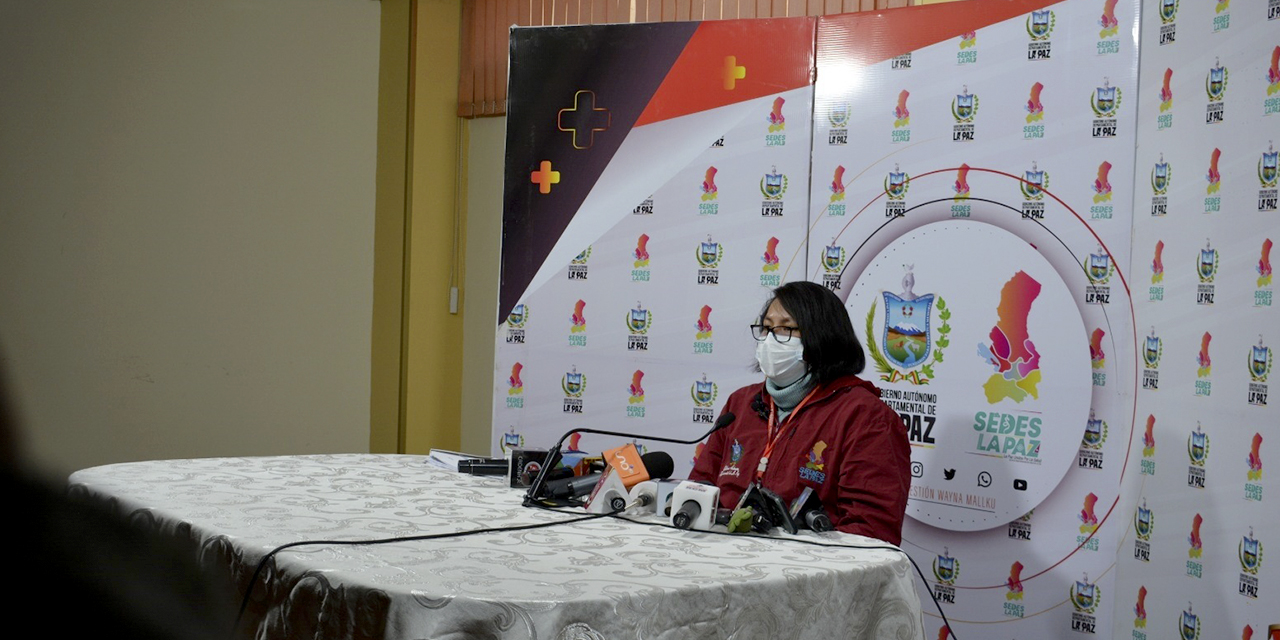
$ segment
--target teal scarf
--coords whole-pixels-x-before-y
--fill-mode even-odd
[[[777,387],[771,379],[765,378],[765,388],[774,401],[777,411],[779,424],[797,406],[814,385],[811,374],[807,373],[795,382],[785,387]]]

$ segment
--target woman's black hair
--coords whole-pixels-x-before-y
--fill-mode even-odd
[[[816,384],[824,384],[842,376],[861,373],[866,363],[865,355],[844,305],[834,293],[822,286],[809,281],[793,281],[776,288],[761,310],[759,317],[761,322],[772,303],[777,300],[793,319],[800,330],[804,349],[803,357]]]

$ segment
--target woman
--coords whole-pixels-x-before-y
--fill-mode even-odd
[[[776,289],[751,330],[758,343],[756,358],[766,380],[734,391],[723,409],[738,416],[730,426],[713,434],[697,459],[690,478],[719,485],[721,506],[733,508],[749,485],[756,480],[788,502],[811,486],[837,529],[899,544],[910,479],[910,448],[901,418],[879,399],[877,387],[857,377],[865,365],[865,357],[841,300],[825,288],[810,282],[790,282]]]

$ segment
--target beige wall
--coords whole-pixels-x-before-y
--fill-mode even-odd
[[[494,442],[491,433],[493,395],[495,338],[499,283],[505,136],[506,117],[472,119],[468,121],[468,152],[466,160],[467,196],[466,276],[464,285],[467,328],[464,334],[464,349],[461,430],[461,446],[464,451],[488,455]]]
[[[225,0],[208,4],[159,0],[77,1],[9,0],[0,4],[0,303],[0,365],[9,373],[28,452],[54,472],[118,461],[154,458],[369,450],[370,352],[380,3],[365,0]]]
[[[460,3],[455,0],[419,0],[415,4],[415,41],[412,95],[412,122],[409,132],[410,147],[409,206],[405,268],[405,309],[401,452],[424,455],[432,448],[459,449],[459,423],[464,324],[460,305],[455,313],[450,307],[451,288],[458,287],[459,306],[463,295],[465,223],[459,201],[460,134],[465,133],[456,114],[456,88],[458,84]]]

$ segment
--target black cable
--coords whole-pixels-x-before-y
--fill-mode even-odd
[[[503,527],[497,527],[442,533],[367,540],[309,540],[293,542],[278,546],[266,554],[257,564],[247,587],[232,629],[232,638],[239,627],[249,602],[253,589],[268,561],[280,552],[293,547],[312,545],[343,546],[357,546],[453,538],[479,534],[529,530],[565,524],[570,524],[612,516],[617,512],[583,515],[553,509],[539,505],[541,509],[580,516],[572,519]]]
[[[662,522],[645,522],[621,515],[622,510],[599,514],[588,514],[584,516],[575,511],[567,511],[535,502],[529,502],[533,507],[550,512],[578,516],[570,519],[505,527],[498,527],[461,531],[367,540],[310,540],[293,542],[278,546],[263,556],[256,566],[248,585],[232,629],[238,629],[248,605],[253,589],[268,561],[280,552],[294,547],[312,545],[345,546],[359,546],[454,538],[482,534],[529,530],[576,523],[608,517],[638,525],[663,527],[684,533],[688,531]],[[890,545],[859,545],[826,543],[796,538],[783,538],[763,535],[743,534],[707,530],[702,532],[723,536],[744,536],[773,540],[789,541],[821,547],[895,551],[903,554],[913,566],[923,582],[927,585],[927,580],[917,563],[903,549]],[[934,594],[930,589],[929,594],[954,640],[959,640],[950,629],[950,624]]]
[[[795,542],[815,546],[833,548],[845,548],[861,550],[882,550],[898,552],[908,559],[926,587],[928,582],[920,567],[912,557],[904,550],[896,546],[886,544],[880,545],[860,545],[827,543],[799,538],[776,537],[751,533],[734,533],[726,531],[704,530],[698,532],[709,533],[720,536],[739,537],[744,536],[763,539]],[[622,515],[621,510],[601,515],[634,524],[648,526],[657,526],[684,533],[690,532],[661,521],[655,522],[649,522],[638,520]],[[927,590],[937,610],[953,640],[959,640],[951,629],[949,621],[931,588]],[[538,508],[559,513],[572,513],[535,503],[533,503]]]
[[[912,565],[923,582],[927,587],[928,582],[915,560],[904,550],[896,546],[886,544],[882,545],[860,545],[827,543],[799,538],[778,537],[751,533],[733,533],[728,531],[698,530],[702,533],[709,533],[720,536],[739,537],[745,536],[755,538],[792,542],[827,548],[845,548],[861,550],[883,550],[901,553]],[[607,515],[633,524],[662,527],[682,532],[688,531],[663,522],[646,522],[630,518],[617,513],[605,514]],[[927,590],[952,639],[959,640],[950,626],[949,621],[932,590]]]

